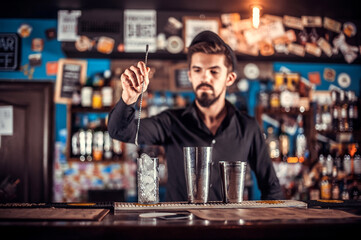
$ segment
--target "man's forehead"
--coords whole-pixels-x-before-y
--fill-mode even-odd
[[[190,66],[193,67],[212,68],[219,67],[217,68],[225,67],[225,56],[222,54],[210,54],[200,53],[196,53],[192,55],[191,62]]]

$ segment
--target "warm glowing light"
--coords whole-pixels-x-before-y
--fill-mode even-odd
[[[296,163],[300,160],[296,157],[288,157],[287,159],[287,163]]]
[[[260,12],[261,10],[259,6],[253,6],[252,9],[252,23],[254,28],[258,28],[260,24]]]

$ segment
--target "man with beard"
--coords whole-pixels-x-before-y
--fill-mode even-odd
[[[231,161],[248,161],[256,176],[262,199],[282,199],[283,195],[265,144],[263,135],[254,119],[237,110],[234,106],[225,99],[227,87],[231,86],[236,81],[236,57],[231,48],[215,33],[208,31],[204,31],[197,35],[193,40],[188,49],[188,59],[189,69],[188,76],[193,88],[196,97],[194,102],[186,108],[180,109],[168,109],[155,116],[141,119],[138,144],[160,145],[164,146],[168,170],[168,179],[166,187],[166,201],[187,201],[187,193],[183,157],[183,146],[213,146],[213,161],[211,173],[209,196],[210,201],[222,201],[221,183],[218,162],[222,160]],[[137,122],[135,118],[135,104],[141,93],[143,80],[145,92],[149,83],[149,69],[144,62],[138,62],[137,66],[132,66],[125,70],[121,77],[123,90],[121,98],[109,114],[108,129],[111,137],[124,142],[134,142],[137,129]]]

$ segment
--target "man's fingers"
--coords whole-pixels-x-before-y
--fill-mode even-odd
[[[142,73],[140,68],[138,67],[132,66],[131,65],[130,70],[133,71],[136,76],[137,82],[138,85],[136,86],[138,86],[141,85],[144,79],[144,75]]]
[[[127,79],[128,79],[132,82],[131,86],[136,87],[140,86],[139,85],[139,82],[138,82],[136,74],[131,70],[130,69],[126,69],[124,73]]]

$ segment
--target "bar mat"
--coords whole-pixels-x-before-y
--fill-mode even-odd
[[[4,208],[0,210],[0,219],[13,220],[84,220],[101,221],[107,214],[111,210],[105,209],[77,209],[55,208]]]
[[[228,209],[251,208],[272,208],[291,207],[306,208],[307,204],[304,202],[293,200],[259,200],[255,201],[244,201],[240,203],[234,203],[212,202],[204,204],[192,204],[185,202],[161,202],[157,204],[152,204],[148,205],[135,203],[119,202],[114,202],[114,210],[117,211],[140,210],[179,210],[202,209]]]
[[[307,203],[309,208],[315,207],[326,208],[361,208],[361,200],[308,200]]]

